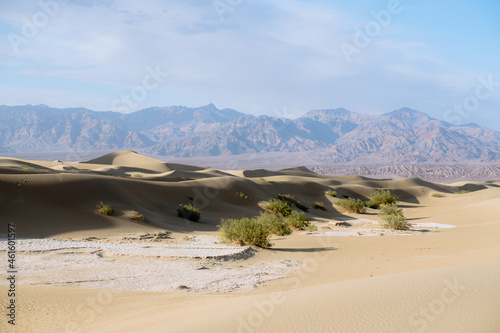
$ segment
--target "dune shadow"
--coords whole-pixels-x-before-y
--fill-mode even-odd
[[[408,221],[412,221],[419,220],[428,219],[431,217],[417,217],[415,218],[407,218]]]
[[[306,253],[323,252],[331,251],[336,250],[336,249],[332,247],[329,247],[325,248],[274,248],[270,249],[273,251],[282,252],[302,252]]]

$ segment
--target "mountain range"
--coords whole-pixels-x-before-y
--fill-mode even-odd
[[[500,133],[490,129],[473,124],[457,126],[430,117],[426,113],[406,108],[379,115],[355,113],[342,108],[310,111],[298,119],[291,119],[249,115],[230,109],[218,109],[212,104],[200,107],[190,108],[181,106],[153,107],[126,114],[115,112],[102,112],[81,108],[57,109],[44,105],[0,106],[0,153],[19,153],[75,150],[88,151],[132,150],[151,155],[187,158],[255,153],[291,153],[314,157],[314,161],[323,166],[343,165],[366,166],[372,165],[467,164],[500,164]]]

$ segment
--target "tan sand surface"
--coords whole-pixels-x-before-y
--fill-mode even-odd
[[[500,213],[500,181],[438,184],[415,179],[382,180],[353,176],[319,176],[300,168],[278,171],[255,170],[227,171],[165,163],[130,152],[117,152],[83,163],[31,161],[0,157],[0,206],[2,217],[1,237],[6,237],[7,223],[15,222],[17,238],[27,239],[25,249],[19,248],[18,304],[15,330],[4,318],[0,323],[0,331],[15,332],[500,332]],[[219,219],[258,215],[261,210],[259,204],[279,193],[289,193],[308,206],[318,200],[325,203],[326,212],[311,208],[307,214],[318,228],[317,233],[295,232],[291,236],[271,238],[274,245],[270,250],[254,248],[249,256],[221,259],[187,255],[199,250],[196,246],[180,255],[177,251],[197,239],[216,238]],[[336,190],[337,194],[365,199],[377,188],[388,188],[399,196],[405,216],[416,225],[408,236],[380,229],[376,210],[368,209],[367,214],[348,214],[338,211],[335,199],[324,195],[325,190]],[[263,273],[255,268],[276,269],[278,279],[262,279],[250,288],[203,289],[204,284],[232,285],[247,274],[251,282]],[[87,244],[76,251],[70,247],[37,248],[46,238],[99,243],[97,251]],[[176,216],[177,205],[194,202],[202,211],[201,221],[194,223]],[[127,267],[139,266],[141,279],[130,279],[126,289],[115,274]],[[151,289],[163,266],[166,273],[176,265],[188,268],[183,274],[165,274],[163,285],[171,289]],[[172,232],[159,243],[144,239],[129,241],[126,236],[166,231]],[[85,283],[85,261],[96,276],[116,279],[114,284]],[[99,201],[111,204],[115,210],[114,216],[102,216],[95,211]],[[205,280],[198,270],[201,266],[225,273],[219,278]],[[1,306],[6,306],[8,286],[5,281],[0,284]],[[132,211],[142,214],[148,222],[133,221],[129,217]],[[233,253],[230,246],[214,244],[219,253]],[[170,244],[173,252],[157,253],[159,244]],[[155,269],[133,263],[145,256]],[[197,288],[184,287],[185,281],[202,280]],[[45,276],[41,271],[43,260],[53,274]],[[294,263],[292,269],[279,271],[284,262]],[[62,273],[57,267],[65,267],[74,273]],[[435,228],[436,224],[454,226],[450,228]],[[349,226],[337,226],[336,222],[348,222]],[[247,201],[239,197],[240,192],[248,196]],[[6,261],[6,249],[0,249]],[[100,252],[107,245],[111,250]],[[433,197],[438,191],[443,197]],[[129,247],[136,241],[137,248]]]

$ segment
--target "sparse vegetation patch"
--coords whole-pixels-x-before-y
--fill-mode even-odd
[[[382,207],[381,211],[379,214],[380,220],[381,218],[380,224],[385,228],[397,230],[407,230],[411,228],[411,222],[410,224],[404,216],[402,209],[398,207],[396,203],[392,203]]]
[[[294,205],[301,210],[306,212],[308,211],[308,207],[296,199],[295,198],[295,197],[289,194],[278,194],[277,197],[279,199],[287,202]]]
[[[337,192],[332,190],[329,190],[324,193],[327,195],[333,197],[337,197]]]
[[[326,211],[326,207],[325,209],[324,204],[323,202],[316,201],[315,203],[314,201],[313,208],[315,209],[317,209],[321,210]]]
[[[355,213],[362,214],[366,213],[366,208],[365,204],[361,199],[347,198],[346,199],[342,199],[337,201],[335,204],[339,206],[343,210],[351,213]]]
[[[270,210],[279,216],[286,217],[291,214],[292,210],[289,202],[284,201],[277,199],[273,199],[267,203],[266,208],[266,209]]]
[[[200,209],[195,206],[192,204],[182,205],[180,203],[177,209],[177,214],[178,216],[189,220],[195,222],[199,220],[201,216],[201,214]]]
[[[112,215],[114,211],[111,205],[105,204],[101,201],[97,206],[98,211],[100,214],[109,216]]]
[[[441,193],[437,192],[436,192],[432,194],[432,197],[439,198],[443,197],[443,195]]]
[[[242,192],[236,192],[238,197],[240,197],[242,199],[247,200],[249,199],[248,195],[246,195]]]
[[[271,213],[267,212],[261,212],[260,216],[256,217],[257,221],[265,226],[271,234],[276,234],[274,235],[281,236],[289,235],[293,232],[287,220],[288,219],[283,218]]]
[[[462,190],[456,193],[459,194],[466,194],[472,192],[468,190]]]
[[[288,223],[293,229],[300,230],[304,230],[308,228],[311,224],[309,219],[307,217],[303,212],[292,211],[292,212],[286,219]]]
[[[371,194],[371,197],[370,201],[378,205],[380,205],[384,204],[384,205],[396,203],[398,199],[397,195],[392,194],[390,190],[378,190]]]
[[[377,209],[380,207],[379,204],[378,204],[372,200],[369,200],[365,202],[365,206],[368,208]]]
[[[218,227],[220,232],[220,238],[222,242],[243,245],[255,245],[264,248],[268,248],[272,246],[269,240],[270,232],[266,226],[255,218],[244,218],[240,219],[222,219],[221,223]]]

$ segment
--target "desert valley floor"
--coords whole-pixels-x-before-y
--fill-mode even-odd
[[[256,170],[221,170],[162,162],[130,151],[121,151],[85,162],[41,161],[0,158],[0,206],[2,226],[0,240],[4,271],[2,276],[7,276],[7,227],[11,222],[16,228],[16,326],[9,325],[4,314],[0,326],[0,332],[476,332],[500,333],[500,181],[441,184],[415,179],[375,179],[353,176],[323,176],[300,167],[278,171]],[[317,231],[296,231],[288,236],[273,236],[271,249],[224,244],[219,241],[217,226],[222,218],[253,217],[262,211],[262,203],[279,194],[290,194],[308,206],[319,200],[327,210],[309,208],[308,215]],[[347,196],[365,200],[377,189],[389,189],[399,197],[399,204],[412,226],[411,230],[399,232],[381,229],[376,209],[368,209],[366,214],[342,213],[334,203],[339,199],[325,195],[326,190],[335,190],[338,197]],[[177,217],[177,205],[193,203],[201,209],[201,220],[193,222]],[[0,302],[6,314],[8,279],[0,281]],[[112,206],[116,212],[111,216],[100,215],[95,208],[101,201]]]

